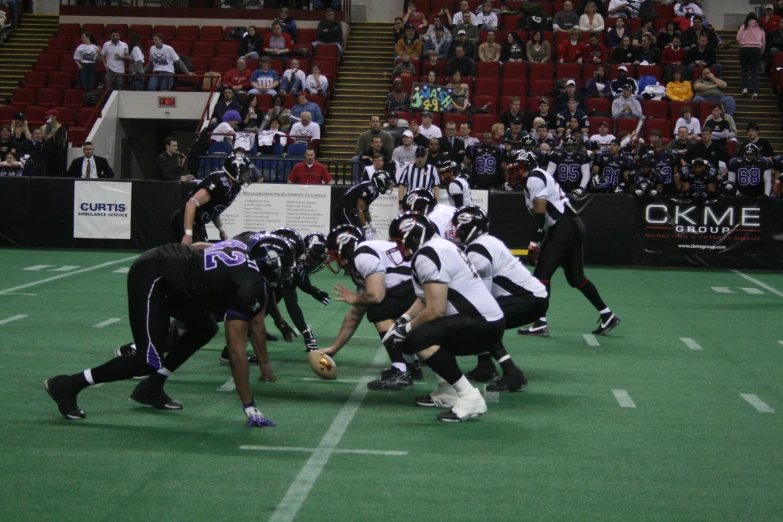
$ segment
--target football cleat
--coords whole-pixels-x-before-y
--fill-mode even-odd
[[[450,408],[456,404],[458,397],[455,389],[451,385],[444,381],[439,381],[438,385],[432,393],[426,396],[415,398],[415,404],[422,407],[429,407]]]
[[[601,316],[598,321],[599,327],[595,329],[592,333],[595,335],[604,335],[620,324],[621,320],[613,312],[605,319]]]
[[[119,347],[114,351],[115,357],[136,356],[136,350],[132,343],[128,343]]]
[[[458,397],[456,402],[449,411],[438,413],[437,419],[446,422],[463,422],[477,417],[487,412],[487,407],[484,399],[479,390],[474,388],[464,397]]]
[[[528,382],[521,370],[519,373],[512,373],[507,375],[503,375],[499,380],[486,386],[486,391],[491,392],[510,392],[517,391],[526,387],[527,387]]]
[[[274,342],[279,340],[280,339],[276,336],[268,332],[267,332],[266,336],[266,340],[269,342]]]
[[[67,419],[77,420],[85,418],[85,413],[78,407],[76,399],[78,394],[70,384],[68,376],[64,375],[59,375],[47,380],[44,383],[45,388],[50,397],[55,401],[61,414]]]
[[[394,371],[388,377],[368,382],[367,387],[372,390],[409,390],[414,388],[412,379],[409,372],[402,372],[394,367]]]
[[[220,364],[226,366],[230,366],[231,364],[230,358],[228,352],[227,346],[225,346],[219,358]],[[252,353],[247,353],[247,357],[249,365],[258,365],[259,361],[256,355]]]
[[[418,360],[413,363],[407,364],[407,371],[410,375],[413,380],[421,380],[424,378],[422,369]],[[381,378],[383,379],[387,378],[392,375],[395,371],[399,371],[395,367],[391,367],[381,371]]]
[[[150,380],[145,380],[136,386],[131,395],[130,398],[141,404],[153,406],[158,409],[175,410],[183,409],[183,405],[179,402],[170,398],[165,392],[162,387],[152,385]]]
[[[309,328],[302,333],[305,344],[306,350],[308,352],[318,349],[317,343],[314,335]]]
[[[476,367],[465,374],[465,377],[474,382],[493,382],[499,377],[493,362],[488,364],[479,363]]]
[[[550,333],[548,327],[548,323],[540,321],[536,321],[534,324],[528,327],[518,329],[518,335],[536,336],[545,337],[549,337]]]

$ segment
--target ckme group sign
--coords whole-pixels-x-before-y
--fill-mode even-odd
[[[76,181],[74,189],[74,238],[103,239],[131,239],[131,207],[132,183],[121,183],[94,181]]]

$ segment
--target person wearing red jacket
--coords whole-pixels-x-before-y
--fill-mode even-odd
[[[236,92],[243,92],[249,89],[252,75],[252,71],[246,68],[247,62],[244,57],[239,57],[237,60],[237,67],[226,72],[222,83],[231,87]]]
[[[681,45],[681,37],[678,35],[673,36],[671,44],[665,47],[662,53],[661,63],[666,66],[672,66],[670,65],[681,66],[686,64],[686,50]]]
[[[585,45],[581,40],[581,31],[577,28],[573,28],[569,30],[569,38],[565,40],[559,45],[558,52],[559,63],[583,63],[582,53]]]
[[[315,160],[316,154],[314,147],[308,147],[305,152],[305,160],[295,165],[289,175],[287,182],[290,184],[322,184],[333,185],[334,181],[327,169],[324,165]]]
[[[603,45],[598,42],[598,35],[592,31],[589,37],[588,44],[584,46],[581,56],[584,64],[599,64],[608,62],[608,49]]]
[[[287,34],[282,32],[282,26],[278,21],[272,24],[272,32],[265,36],[263,46],[263,53],[273,59],[279,59],[285,61],[293,47],[293,43],[291,37]]]

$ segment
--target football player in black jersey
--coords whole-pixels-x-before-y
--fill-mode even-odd
[[[629,176],[631,183],[631,191],[636,195],[643,198],[656,196],[663,190],[662,182],[663,178],[657,167],[655,160],[650,154],[642,158],[640,162],[640,168],[633,170]]]
[[[626,155],[621,152],[621,143],[619,139],[614,139],[609,146],[609,152],[600,153],[594,162],[592,170],[593,180],[591,189],[595,192],[622,192],[624,185],[627,181],[630,170],[633,164],[632,158]]]
[[[187,245],[199,242],[207,241],[206,224],[212,222],[219,229],[221,241],[229,238],[222,226],[220,215],[224,210],[230,206],[243,187],[249,183],[249,162],[245,157],[233,154],[226,159],[222,170],[211,173],[202,180],[198,184],[172,216],[171,222],[175,240]]]
[[[562,150],[555,150],[549,157],[549,162],[546,170],[555,178],[562,189],[577,198],[583,196],[590,181],[590,158],[586,153],[578,150],[579,142],[575,136],[569,134],[563,138]]]
[[[440,186],[445,188],[449,201],[451,205],[458,208],[472,204],[472,196],[469,183],[470,169],[466,165],[457,163],[450,160],[446,160],[437,165],[438,172],[440,177]]]
[[[362,182],[348,189],[338,203],[335,209],[335,219],[340,224],[350,224],[362,230],[367,240],[372,240],[377,234],[374,230],[369,207],[380,195],[390,194],[392,190],[392,178],[390,174],[384,171],[377,171],[370,181]]]
[[[765,198],[771,196],[772,186],[772,167],[769,160],[761,156],[761,151],[759,146],[753,143],[747,143],[738,152],[737,157],[730,160],[728,168],[728,180],[736,185],[738,192],[742,197],[759,198]]]
[[[694,158],[691,163],[683,168],[683,193],[687,195],[691,200],[697,203],[704,203],[716,195],[718,176],[717,168],[711,163],[702,158]]]
[[[676,153],[666,150],[665,146],[662,140],[658,140],[651,145],[652,150],[645,155],[642,159],[649,158],[654,162],[654,168],[660,175],[660,188],[658,188],[658,192],[665,195],[673,195],[680,194],[682,189],[679,171],[680,165]]]
[[[66,419],[83,419],[86,414],[77,406],[77,397],[80,391],[91,385],[128,379],[140,375],[149,375],[132,391],[131,398],[137,402],[161,409],[182,409],[182,404],[170,398],[163,389],[166,379],[198,350],[212,339],[219,330],[213,315],[224,316],[227,345],[230,353],[232,375],[247,418],[247,427],[272,425],[255,406],[249,380],[249,369],[245,348],[249,327],[253,348],[260,361],[262,377],[271,371],[266,345],[264,319],[269,285],[273,287],[290,278],[295,262],[293,249],[288,241],[280,237],[259,235],[250,245],[234,240],[228,240],[202,250],[179,244],[168,244],[148,251],[137,258],[129,270],[127,287],[130,325],[137,348],[135,355],[113,358],[100,366],[71,375],[59,375],[44,381],[45,388]],[[186,330],[174,343],[165,355],[161,353],[167,339],[170,317],[176,318],[186,326]]]
[[[538,148],[538,141],[534,134],[529,134],[522,138],[522,149],[533,154],[538,158],[539,166],[545,168],[549,162],[547,153]],[[512,150],[506,155],[509,157],[514,157],[516,152]]]

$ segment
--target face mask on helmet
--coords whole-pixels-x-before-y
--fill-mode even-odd
[[[736,183],[728,180],[723,180],[719,185],[719,189],[721,194],[725,197],[735,197],[737,193]]]
[[[454,178],[454,170],[456,167],[456,163],[452,161],[448,161],[440,164],[438,168],[438,173],[442,182],[450,180]]]
[[[390,194],[392,191],[392,181],[391,177],[389,173],[385,171],[376,172],[372,180],[373,181],[373,185],[380,194]]]
[[[408,194],[403,201],[403,209],[407,211],[413,211],[428,214],[433,210],[437,202],[433,193],[425,189],[416,189]]]
[[[323,269],[327,256],[327,247],[326,249],[327,237],[321,233],[311,233],[304,237],[305,249],[305,256],[303,264],[309,273],[315,273]]]
[[[475,206],[466,207],[457,212],[452,219],[452,225],[455,229],[455,233],[452,241],[457,244],[465,245],[487,232],[488,222],[487,215],[481,207]]]
[[[234,181],[244,186],[249,184],[249,165],[247,159],[241,156],[233,155],[227,158],[223,169],[226,174]]]
[[[434,228],[429,219],[425,215],[415,212],[407,211],[396,217],[392,222],[389,229],[389,236],[391,241],[395,242],[397,247],[390,249],[386,252],[392,262],[397,265],[410,260],[413,256],[424,243],[435,235]]]
[[[352,225],[340,225],[331,231],[327,239],[327,257],[324,262],[327,268],[332,272],[336,274],[350,266],[356,248],[363,237],[362,231]]]

